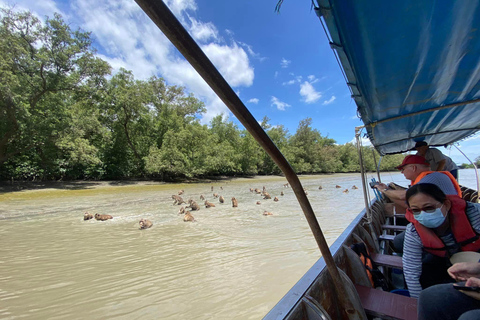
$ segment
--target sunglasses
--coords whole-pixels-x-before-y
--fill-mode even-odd
[[[416,208],[414,209],[410,208],[414,215],[419,214],[423,211],[427,213],[434,213],[437,209],[437,205],[431,205],[423,208]],[[444,207],[443,206],[443,203],[442,206],[440,208]]]

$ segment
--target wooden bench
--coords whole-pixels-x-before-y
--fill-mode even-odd
[[[383,266],[390,267],[398,269],[403,269],[403,266],[402,257],[398,256],[382,254],[372,253],[371,252],[370,256],[373,261],[378,265]]]
[[[379,317],[383,319],[408,320],[417,320],[417,299],[396,294],[360,285],[355,285],[363,307],[366,313],[375,317]]]
[[[384,234],[386,235],[381,235],[379,236],[379,240],[393,241],[395,237],[395,235],[390,235]]]
[[[406,230],[406,226],[396,225],[387,225],[385,224],[381,226],[383,228],[381,229],[388,230],[404,231]]]

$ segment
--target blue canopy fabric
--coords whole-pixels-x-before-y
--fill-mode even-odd
[[[424,141],[433,146],[447,145],[470,136],[480,130],[480,0],[444,0],[432,1],[410,0],[397,1],[375,0],[317,0],[318,5],[317,12],[325,21],[331,40],[331,45],[339,59],[368,136],[373,145],[382,155],[405,152],[412,149],[417,141]]]

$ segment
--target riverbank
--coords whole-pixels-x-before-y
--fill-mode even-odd
[[[49,189],[70,190],[90,189],[94,189],[110,187],[141,185],[150,186],[174,184],[187,183],[185,184],[204,183],[213,183],[221,181],[229,181],[239,178],[235,177],[220,176],[210,178],[190,180],[182,180],[173,182],[169,182],[150,180],[122,180],[100,181],[89,181],[85,180],[67,181],[0,181],[0,194],[10,192]],[[250,177],[241,177],[246,179],[256,177],[254,176]]]

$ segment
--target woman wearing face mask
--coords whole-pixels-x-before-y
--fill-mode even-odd
[[[416,184],[407,190],[406,197],[407,207],[406,218],[411,222],[407,227],[405,234],[403,261],[405,279],[411,296],[417,298],[421,290],[435,284],[453,282],[446,271],[451,265],[449,257],[460,251],[480,251],[480,204],[467,202],[459,197],[451,195],[446,196],[435,184]]]

